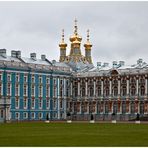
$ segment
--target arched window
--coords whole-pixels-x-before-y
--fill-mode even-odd
[[[118,89],[115,85],[113,92],[114,96],[117,96],[118,94]]]
[[[86,96],[85,95],[85,88],[82,88],[82,97]]]
[[[109,97],[109,86],[108,88],[107,86],[105,91],[107,92],[105,92],[107,97],[108,95]]]
[[[94,96],[93,95],[93,89],[94,88],[90,87],[90,97]]]
[[[141,86],[140,91],[142,96],[145,95],[145,87],[143,86]]]
[[[126,86],[123,86],[122,91],[122,95],[125,96],[126,96],[127,92]]]
[[[131,94],[133,97],[136,93],[136,89],[133,85],[131,88]]]
[[[101,87],[98,87],[98,96],[101,96]]]

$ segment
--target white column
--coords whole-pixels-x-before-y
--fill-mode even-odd
[[[109,83],[110,81],[110,96],[112,93],[112,80],[110,79]]]
[[[131,114],[131,100],[129,103],[129,114]]]
[[[78,98],[80,95],[80,80],[78,78]]]
[[[120,79],[118,79],[118,95],[120,95]]]
[[[80,102],[80,115],[82,112],[82,102]]]
[[[96,96],[96,80],[94,80],[94,96]]]
[[[87,95],[88,86],[88,83],[86,79],[85,84],[85,94],[87,97],[88,93]]]
[[[145,78],[145,95],[147,95],[148,94],[147,91],[147,75]]]
[[[58,119],[60,119],[60,97],[59,96],[60,88],[59,77],[57,80],[57,109],[58,115]]]
[[[101,81],[101,94],[103,97],[103,78]]]
[[[73,85],[71,81],[71,97],[73,94]]]
[[[64,117],[66,120],[66,110],[67,108],[66,103],[67,105],[66,96],[66,79],[64,77],[64,94],[63,92],[64,96]]]
[[[138,78],[136,78],[136,93],[138,96]]]
[[[129,95],[129,79],[127,79],[127,95]]]

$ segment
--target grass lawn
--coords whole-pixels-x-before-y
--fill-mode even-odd
[[[0,124],[0,146],[148,146],[148,124],[121,124],[97,123],[93,124],[85,123],[70,123],[72,124],[64,123],[13,123],[9,124]]]

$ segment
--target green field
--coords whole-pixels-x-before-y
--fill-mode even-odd
[[[119,124],[99,123],[92,124],[86,123],[70,123],[72,124],[64,123],[12,123],[8,124],[0,124],[0,146],[148,146],[148,124]]]

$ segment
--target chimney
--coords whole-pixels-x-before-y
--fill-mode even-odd
[[[137,64],[141,64],[143,61],[144,60],[140,58],[137,60]]]
[[[6,58],[6,49],[0,49],[0,56],[4,56],[2,57]]]
[[[109,65],[109,63],[105,62],[104,62],[103,66],[106,67],[110,66]]]
[[[113,61],[113,67],[117,67],[117,61]]]
[[[125,65],[125,62],[123,61],[119,61],[119,66],[121,67]]]
[[[101,66],[101,62],[97,62],[97,68],[100,68]]]
[[[44,62],[46,59],[46,55],[41,55],[41,58]]]
[[[16,51],[16,56],[17,58],[21,58],[21,51]]]
[[[17,53],[16,52],[18,51],[12,50],[11,53],[11,57],[17,58],[16,57]]]
[[[31,53],[30,56],[31,59],[36,60],[36,53]]]

